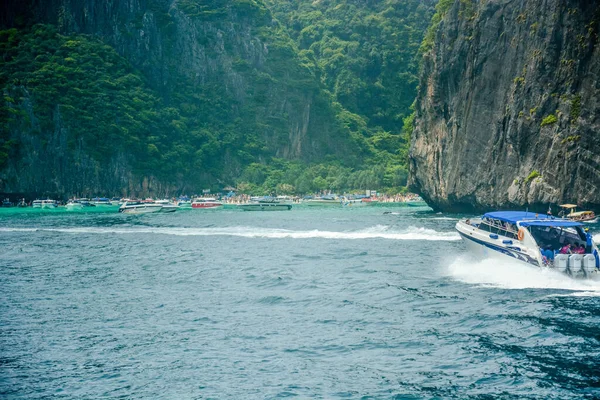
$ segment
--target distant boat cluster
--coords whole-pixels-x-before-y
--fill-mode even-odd
[[[259,196],[237,195],[231,193],[227,195],[212,197],[191,197],[183,196],[171,199],[156,199],[150,198],[142,199],[97,197],[93,198],[77,198],[62,202],[51,199],[37,199],[29,203],[22,199],[14,203],[9,199],[5,199],[2,204],[3,207],[30,207],[38,209],[61,209],[69,211],[104,210],[113,210],[126,214],[169,213],[184,209],[211,210],[222,208],[235,208],[245,211],[289,211],[296,205],[315,207],[356,207],[374,205],[381,203],[392,203],[391,199],[401,201],[394,201],[404,205],[425,206],[426,204],[417,194],[401,195],[393,197],[355,194],[349,195],[326,194],[303,196],[304,197],[283,195],[277,196]]]

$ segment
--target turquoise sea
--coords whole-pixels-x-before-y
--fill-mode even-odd
[[[459,216],[433,213],[428,207],[384,207],[322,208],[296,207],[290,212],[244,212],[233,209],[179,211],[173,214],[122,215],[115,212],[78,212],[0,209],[0,399],[272,399],[286,397],[308,399],[600,399],[600,282],[576,280],[522,265],[470,259],[453,227]],[[600,235],[600,227],[592,224],[591,230]]]

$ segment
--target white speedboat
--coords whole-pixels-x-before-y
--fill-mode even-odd
[[[75,200],[70,200],[66,205],[65,207],[67,211],[75,211],[80,210],[84,208],[84,205],[81,203]]]
[[[55,209],[57,205],[55,200],[45,199],[47,200],[34,200],[32,204],[33,209],[34,208],[51,209]]]
[[[237,205],[237,207],[245,211],[286,211],[291,210],[292,204],[282,203],[274,199],[260,199],[262,200],[253,201],[248,203],[242,204]]]
[[[471,252],[480,257],[495,257],[516,260],[541,268],[551,268],[573,276],[598,276],[600,265],[600,253],[590,234],[585,232],[581,223],[565,219],[556,218],[546,215],[523,211],[498,211],[484,214],[482,218],[477,218],[460,220],[456,225],[456,229]]]
[[[125,202],[119,208],[119,213],[132,214],[142,214],[160,212],[163,206],[161,204],[138,202]]]
[[[114,205],[113,204],[110,199],[106,198],[100,198],[96,197],[98,198],[94,198],[89,202],[92,204],[97,207],[111,207]]]
[[[218,201],[214,198],[196,198],[191,204],[192,208],[195,209],[214,209],[219,208],[223,206],[222,202]]]
[[[168,213],[177,211],[179,208],[179,206],[166,199],[162,199],[164,200],[156,200],[155,202],[156,204],[160,204],[163,208],[159,211],[163,213]]]
[[[326,196],[318,197],[305,200],[303,203],[309,206],[330,206],[339,207],[344,205],[344,199],[339,197],[335,195],[330,195]]]
[[[95,207],[95,205],[90,203],[90,200],[86,198],[83,198],[79,199],[73,199],[68,202],[65,207],[69,211],[73,211],[80,210],[86,208],[90,208]]]

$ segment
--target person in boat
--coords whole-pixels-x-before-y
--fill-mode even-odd
[[[560,249],[559,253],[562,254],[570,254],[572,253],[571,249],[571,245],[572,244],[568,243]]]
[[[542,255],[549,261],[553,261],[555,257],[554,251],[552,249],[550,245],[547,245],[543,251],[542,249]]]
[[[577,246],[577,245],[572,248],[572,253],[575,254],[585,254],[585,247],[582,245]]]
[[[587,228],[585,228],[586,236],[586,247],[585,252],[589,254],[590,253],[592,252],[593,239],[591,234],[589,233],[589,229]]]

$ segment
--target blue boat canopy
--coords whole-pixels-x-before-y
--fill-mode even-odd
[[[537,214],[533,212],[519,211],[497,211],[495,212],[491,212],[484,214],[484,217],[495,219],[516,224],[517,222],[521,222],[521,226],[542,226],[565,227],[583,226],[581,223],[564,219],[555,218],[555,217],[544,214]]]
[[[558,219],[552,220],[548,219],[543,221],[531,221],[521,222],[521,226],[538,226],[561,227],[573,227],[582,226],[582,224],[578,222],[567,220],[562,219]]]

